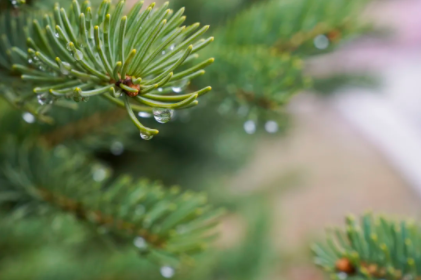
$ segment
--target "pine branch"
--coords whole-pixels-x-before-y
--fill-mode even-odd
[[[421,232],[420,227],[413,222],[409,221],[394,221],[384,217],[367,214],[362,217],[360,222],[356,221],[354,217],[351,216],[346,219],[346,230],[334,229],[328,235],[326,244],[317,244],[312,247],[315,254],[315,262],[325,270],[330,273],[333,279],[388,279],[392,280],[421,279],[421,252],[420,248],[421,236]]]
[[[126,118],[126,114],[124,110],[120,109],[113,109],[102,112],[98,112],[85,118],[71,122],[52,131],[42,135],[42,140],[45,141],[46,145],[50,147],[53,147],[70,139],[75,140],[80,140],[85,136],[93,133],[100,132],[121,121]]]
[[[64,147],[58,147],[53,152],[32,144],[27,143],[20,146],[11,141],[4,145],[4,149],[0,156],[0,206],[4,207],[21,217],[49,212],[62,211],[73,215],[83,222],[97,229],[105,229],[107,237],[116,242],[130,244],[134,241],[139,252],[163,263],[174,262],[184,256],[195,254],[206,248],[215,237],[215,219],[222,213],[207,204],[205,195],[188,192],[183,193],[177,188],[165,189],[159,184],[142,180],[135,182],[129,177],[123,177],[110,182],[106,180],[106,170],[79,154],[73,154]]]
[[[130,118],[140,131],[142,138],[148,140],[158,133],[158,130],[147,128],[140,123],[133,111],[154,110],[157,121],[163,123],[168,122],[173,110],[189,108],[198,104],[197,98],[210,91],[210,86],[189,94],[176,94],[180,91],[172,88],[183,88],[189,80],[204,74],[202,69],[213,63],[213,59],[208,59],[189,68],[186,64],[196,58],[196,53],[213,41],[213,38],[199,39],[210,28],[206,26],[199,29],[199,24],[180,26],[186,18],[182,16],[184,9],[174,12],[168,8],[168,2],[156,10],[153,3],[145,10],[140,12],[144,1],[136,3],[127,16],[123,16],[124,0],[113,7],[109,0],[104,0],[95,14],[88,1],[81,6],[74,0],[68,12],[56,4],[52,15],[45,15],[42,21],[36,19],[27,27],[29,38],[27,42],[28,50],[27,54],[29,63],[13,62],[13,71],[21,73],[23,80],[35,85],[34,92],[28,99],[37,99],[44,106],[62,98],[72,99],[77,102],[85,101],[91,97],[100,96],[127,110]],[[14,51],[22,58],[22,49],[14,47]],[[3,44],[3,48],[9,50],[14,44]]]
[[[218,63],[208,70],[208,74],[200,79],[201,86],[212,81],[213,86],[217,91],[230,93],[229,100],[240,107],[246,107],[249,112],[248,118],[252,120],[261,119],[267,110],[278,111],[296,93],[304,90],[312,86],[312,78],[306,74],[303,61],[313,55],[333,50],[335,46],[347,39],[367,31],[358,16],[368,0],[345,1],[327,0],[289,0],[281,1],[273,0],[258,2],[239,13],[225,24],[218,27],[214,34],[218,41],[205,50],[215,56]]]

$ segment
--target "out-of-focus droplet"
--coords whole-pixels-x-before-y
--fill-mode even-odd
[[[322,34],[317,36],[314,39],[314,46],[318,49],[323,50],[329,47],[330,42],[327,36],[326,36]]]
[[[145,249],[147,248],[147,244],[144,238],[143,238],[139,236],[135,238],[133,242],[136,247],[140,249]]]
[[[338,278],[339,279],[344,280],[348,278],[348,276],[345,272],[341,272],[337,274]]]
[[[166,51],[162,51],[162,53],[160,54],[165,55],[166,53]]]
[[[154,108],[153,110],[153,114],[156,121],[163,124],[168,122],[170,121],[172,117],[173,111],[172,109],[164,108]]]
[[[239,107],[237,111],[238,115],[243,116],[243,117],[247,116],[247,115],[249,111],[249,107],[247,105],[243,105]]]
[[[143,134],[145,133],[140,133],[140,137],[144,140],[151,140],[153,137],[153,135]]]
[[[75,102],[80,102],[81,100],[82,99],[78,96],[74,96],[73,99]]]
[[[175,49],[176,45],[174,44],[172,44],[169,49],[172,51]]]
[[[177,93],[181,93],[182,92],[182,88],[180,87],[172,87],[173,92]]]
[[[61,37],[60,36],[58,32],[57,32],[53,35],[57,38]]]
[[[147,112],[139,112],[138,115],[139,117],[144,118],[151,118],[152,116],[152,114]]]
[[[68,156],[69,151],[66,146],[63,145],[59,145],[54,148],[54,155],[58,157],[64,157]]]
[[[137,204],[135,211],[134,210],[135,215],[140,216],[144,214],[146,210],[145,206],[141,204],[139,204],[138,206]]]
[[[158,91],[161,92],[163,91],[163,88],[158,88]]]
[[[124,147],[123,143],[119,142],[120,141],[115,141],[115,142],[111,144],[110,150],[113,155],[117,156],[122,155],[124,151]]]
[[[53,98],[47,93],[43,94],[41,94],[37,96],[37,100],[40,105],[48,105],[53,103]]]
[[[66,46],[67,50],[70,51],[72,50],[71,45],[71,43],[68,43]]]
[[[247,134],[254,134],[256,132],[256,128],[257,128],[256,124],[253,120],[249,120],[245,122],[243,126],[244,129]]]
[[[100,167],[102,168],[96,168],[98,169],[94,170],[93,175],[93,180],[97,182],[101,182],[105,180],[107,176],[107,172],[104,168]]]
[[[13,8],[17,8],[18,6],[18,1],[16,0],[12,0],[10,1],[13,7]]]
[[[32,113],[26,112],[24,113],[23,113],[22,117],[25,122],[29,123],[33,123],[35,122],[35,118],[34,115],[30,114]]]
[[[172,278],[174,276],[175,272],[174,268],[173,268],[169,266],[162,266],[160,269],[160,271],[161,275],[165,278]]]
[[[272,120],[271,121],[267,121],[265,124],[265,129],[267,132],[272,134],[278,132],[279,128],[278,123]]]

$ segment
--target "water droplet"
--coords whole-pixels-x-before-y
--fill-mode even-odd
[[[153,110],[153,114],[155,119],[158,123],[162,123],[162,124],[166,123],[170,121],[172,117],[173,111],[172,109],[162,108],[154,108]]]
[[[237,112],[238,114],[239,115],[244,117],[247,116],[247,115],[249,111],[249,107],[245,105],[243,105],[239,107]]]
[[[60,70],[63,75],[68,75],[70,72],[71,65],[70,64],[66,62],[62,62],[60,66]]]
[[[329,44],[330,44],[329,40],[326,36],[322,34],[323,35],[318,35],[318,36],[314,38],[314,44],[317,49],[323,50],[327,48],[328,48]]]
[[[25,122],[29,123],[33,123],[35,122],[35,118],[34,115],[30,114],[32,113],[26,112],[24,113],[23,113],[22,117]]]
[[[143,238],[139,236],[135,238],[133,242],[136,247],[140,249],[145,249],[147,248],[147,244],[144,238]]]
[[[345,272],[341,272],[337,274],[338,278],[342,280],[344,280],[348,278],[348,276]]]
[[[58,32],[57,32],[53,35],[57,38],[60,38],[60,36]]]
[[[111,153],[116,156],[122,155],[124,151],[124,147],[123,143],[122,143],[118,141],[117,141],[113,143],[112,144],[110,148]]]
[[[28,64],[32,64],[33,62],[33,61],[30,57],[28,60]]]
[[[244,127],[245,132],[248,134],[254,134],[256,131],[256,123],[254,121],[250,120],[249,120],[245,122],[243,127]]]
[[[68,43],[66,46],[66,47],[68,51],[72,51],[71,44],[72,43]]]
[[[175,44],[173,44],[170,46],[170,50],[173,51],[175,48],[176,47]]]
[[[165,55],[166,53],[166,51],[162,51],[162,53],[160,54]]]
[[[79,50],[76,49],[76,52],[74,54],[74,58],[78,61],[82,60],[84,57],[83,53]]]
[[[54,155],[58,157],[65,157],[69,155],[68,153],[69,151],[66,146],[62,145],[59,145],[54,148]]]
[[[74,96],[73,99],[75,102],[80,102],[81,100],[82,99],[78,96]]]
[[[137,207],[136,205],[135,214],[137,216],[141,216],[145,213],[146,209],[144,205],[140,204]]]
[[[176,227],[176,230],[178,234],[182,234],[186,233],[186,227],[184,225],[180,225]]]
[[[138,115],[139,117],[144,118],[151,118],[152,116],[153,115],[147,112],[139,112]]]
[[[169,266],[162,266],[160,269],[160,271],[161,275],[165,278],[172,278],[174,276],[175,272],[174,268],[173,268]]]
[[[272,121],[267,121],[265,125],[265,129],[268,133],[272,133],[272,134],[277,132],[279,129],[278,123],[274,121],[270,120]]]
[[[97,182],[101,182],[101,181],[105,180],[105,179],[107,176],[107,171],[103,168],[97,168],[93,173],[93,180]]]
[[[161,92],[163,91],[163,88],[158,88],[158,91]]]
[[[37,96],[38,103],[41,105],[46,105],[51,104],[53,103],[53,99],[49,94],[45,93],[46,94],[41,94]]]
[[[176,93],[181,93],[182,92],[182,88],[180,87],[172,87],[172,90]]]
[[[153,135],[143,134],[145,133],[140,133],[140,137],[144,140],[151,140],[153,137]]]

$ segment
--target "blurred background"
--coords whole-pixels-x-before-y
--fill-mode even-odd
[[[312,36],[306,48],[290,51],[303,59],[304,74],[292,77],[297,90],[287,106],[275,113],[251,109],[243,102],[236,104],[226,96],[236,96],[231,91],[238,83],[245,84],[243,91],[248,91],[244,80],[232,81],[221,75],[216,65],[205,80],[197,82],[197,88],[203,83],[212,84],[216,79],[227,88],[216,86],[213,98],[205,102],[204,106],[192,113],[180,112],[154,141],[138,144],[138,138],[124,125],[91,135],[67,134],[42,125],[39,129],[55,148],[64,146],[91,152],[116,175],[126,173],[162,181],[168,185],[179,184],[184,188],[209,192],[211,201],[227,208],[229,213],[222,221],[220,239],[211,253],[199,260],[196,265],[170,276],[179,279],[245,280],[260,279],[313,280],[325,279],[322,272],[312,264],[310,246],[314,241],[322,239],[325,227],[343,224],[344,216],[350,213],[358,214],[370,211],[420,218],[421,173],[418,169],[421,161],[421,0],[379,0],[365,1],[364,8],[355,13],[353,20],[370,24],[369,31],[362,29],[330,49],[339,31],[328,36]],[[0,237],[0,247],[15,252],[15,257],[0,258],[0,279],[25,279],[30,274],[35,279],[162,279],[165,275],[147,262],[140,264],[136,256],[119,254],[110,258],[83,238],[82,230],[66,217],[62,219],[28,221],[28,225],[10,226]],[[216,34],[216,48],[208,51],[209,55],[234,37],[222,27],[233,21],[243,10],[258,13],[260,1],[225,0],[221,1],[175,0],[170,3],[174,7],[187,6],[188,21],[212,25],[212,31],[227,41],[220,43]],[[28,121],[13,111],[9,113],[4,108],[2,120],[16,118],[21,130],[28,131]],[[88,249],[89,262],[83,263],[71,249],[77,245]],[[264,18],[250,17],[244,21],[254,25],[263,22]],[[20,270],[23,261],[30,263],[27,275]],[[247,77],[252,83],[257,82],[258,70]],[[306,75],[314,78],[314,86],[306,86]],[[76,274],[75,267],[83,267],[84,275]],[[46,225],[52,228],[54,237],[45,232]],[[83,117],[73,116],[76,121]]]

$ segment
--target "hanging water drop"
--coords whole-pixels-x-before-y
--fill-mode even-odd
[[[165,55],[166,53],[166,51],[162,51],[162,53],[160,54]]]
[[[147,112],[139,112],[138,115],[139,117],[144,118],[151,118],[152,116],[153,115]]]
[[[57,38],[60,38],[60,36],[58,32],[57,32],[53,35]]]
[[[272,134],[277,132],[279,128],[278,123],[274,121],[270,120],[272,121],[267,121],[265,125],[265,129],[267,132]]]
[[[133,242],[136,247],[140,249],[145,249],[147,248],[147,244],[144,238],[143,238],[139,236],[135,238]]]
[[[174,268],[173,268],[169,266],[162,266],[160,269],[160,271],[161,275],[165,278],[172,278],[174,276],[175,272]]]
[[[348,278],[348,276],[345,272],[341,272],[337,274],[338,278],[339,279],[344,280]]]
[[[49,94],[45,93],[46,94],[41,94],[37,96],[38,103],[41,105],[46,105],[51,104],[53,103],[53,99]]]
[[[71,72],[70,71],[69,69],[71,68],[70,64],[66,62],[62,62],[60,65],[60,70],[63,75],[67,75]]]
[[[32,64],[33,62],[33,61],[30,57],[28,60],[28,64]]]
[[[170,46],[170,50],[173,51],[175,48],[175,44],[173,44]]]
[[[158,88],[158,91],[161,92],[163,91],[163,88]]]
[[[93,173],[93,180],[97,182],[101,182],[101,181],[105,180],[105,179],[107,176],[107,171],[103,168],[97,168]]]
[[[67,43],[66,47],[68,51],[71,51],[72,50],[71,45],[71,43]]]
[[[173,112],[175,112],[171,109],[165,108],[154,108],[153,110],[153,114],[156,121],[163,124],[168,122],[171,120]]]
[[[153,137],[153,135],[149,135],[141,132],[140,135],[140,137],[144,140],[151,140]]]
[[[249,107],[245,105],[243,105],[239,107],[237,111],[238,115],[243,116],[243,117],[247,116],[247,115],[249,111]]]
[[[116,156],[118,156],[122,154],[123,154],[124,150],[124,146],[122,142],[117,141],[113,143],[112,144],[110,148],[111,153]]]
[[[173,92],[177,93],[181,93],[182,92],[182,88],[180,87],[172,87]]]
[[[256,131],[256,124],[253,120],[249,120],[245,122],[243,127],[244,127],[245,132],[248,134],[254,134]]]
[[[323,35],[318,35],[318,36],[314,38],[314,44],[317,49],[323,50],[327,48],[329,48],[328,47],[330,43],[328,37],[322,34]]]
[[[140,216],[144,214],[146,210],[145,206],[141,204],[139,204],[138,206],[137,204],[135,211],[134,210],[135,215]]]
[[[32,113],[26,112],[22,115],[23,120],[28,123],[33,123],[35,122],[35,118],[34,115],[30,114]]]
[[[74,54],[74,58],[78,61],[83,60],[84,56],[82,52],[81,51],[76,49],[76,52]]]
[[[80,102],[81,100],[82,99],[78,96],[74,96],[73,99],[75,102]]]

